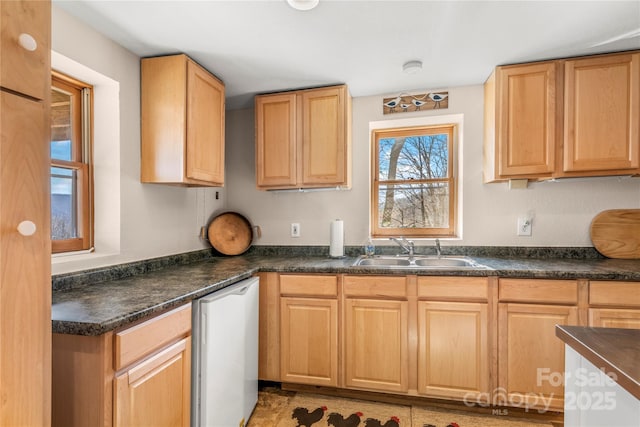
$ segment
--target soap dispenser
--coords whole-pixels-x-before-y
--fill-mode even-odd
[[[369,237],[365,246],[365,254],[367,257],[371,257],[375,255],[375,246],[371,237]]]

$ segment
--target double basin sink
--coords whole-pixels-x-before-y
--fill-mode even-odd
[[[359,257],[353,265],[359,267],[393,268],[436,269],[489,269],[489,267],[482,265],[467,257],[461,256],[457,256],[453,257],[449,256],[424,256],[416,255],[412,256],[406,255],[401,255],[397,256],[374,256],[370,257],[364,256]]]

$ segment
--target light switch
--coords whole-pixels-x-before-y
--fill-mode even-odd
[[[291,237],[300,237],[300,224],[298,223],[291,223]]]

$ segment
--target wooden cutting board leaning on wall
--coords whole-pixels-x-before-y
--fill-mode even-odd
[[[227,212],[219,215],[214,218],[209,225],[208,230],[208,239],[214,249],[224,255],[240,255],[248,250],[253,240],[253,228],[249,220],[240,214],[235,212]]]
[[[603,255],[610,258],[627,259],[640,259],[640,209],[616,209],[603,211],[593,218],[590,228],[590,234],[592,242],[597,251]]]

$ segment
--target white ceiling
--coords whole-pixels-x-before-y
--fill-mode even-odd
[[[640,48],[640,1],[429,1],[322,0],[312,11],[296,11],[283,0],[136,1],[54,0],[55,4],[141,57],[185,52],[225,82],[228,109],[252,107],[253,94],[339,83],[347,83],[353,96],[379,95],[410,91],[439,90],[451,87],[483,83],[496,65]],[[409,60],[421,60],[424,66],[421,72],[411,75],[403,74],[402,65]]]

